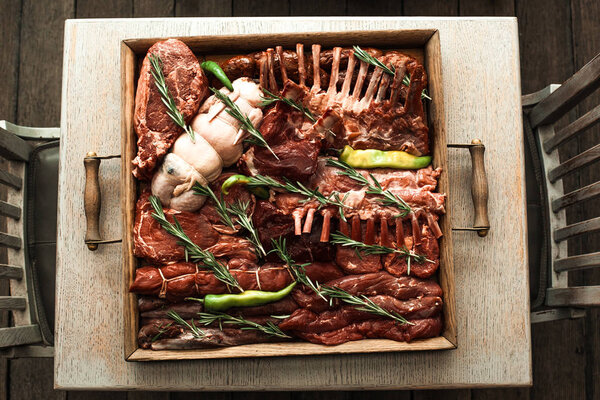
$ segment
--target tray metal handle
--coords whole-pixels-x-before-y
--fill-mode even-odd
[[[459,230],[476,231],[480,237],[484,237],[488,234],[490,227],[488,212],[488,196],[489,198],[488,184],[484,161],[485,147],[480,139],[473,139],[470,144],[448,144],[447,146],[453,148],[468,148],[471,156],[472,166],[472,172],[471,191],[474,208],[474,223],[472,228],[453,228],[453,230]]]
[[[101,160],[106,159],[120,158],[120,155],[103,156],[99,156],[94,152],[90,150],[83,159],[85,171],[84,206],[86,221],[86,232],[84,241],[89,250],[93,251],[97,250],[99,244],[117,243],[121,241],[120,239],[110,240],[102,240],[99,230],[100,223],[99,223],[101,207],[101,194],[99,182],[99,168]]]

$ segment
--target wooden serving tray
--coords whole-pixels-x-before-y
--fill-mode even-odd
[[[173,350],[155,351],[138,348],[137,338],[139,323],[137,304],[137,296],[127,290],[134,279],[138,261],[133,254],[133,231],[137,193],[137,183],[132,174],[132,161],[137,151],[136,145],[137,139],[133,128],[134,98],[140,62],[151,45],[165,38],[123,40],[121,44],[122,149],[121,204],[123,219],[123,280],[125,297],[123,305],[124,329],[124,356],[127,361],[144,361],[305,355],[362,353],[452,349],[457,348],[457,337],[455,316],[454,279],[450,202],[446,201],[446,213],[439,222],[443,235],[440,241],[440,264],[438,279],[443,291],[443,302],[444,329],[441,337],[413,341],[409,343],[383,339],[370,339],[348,342],[334,347],[303,342],[293,342],[243,345],[231,347],[190,350]],[[446,125],[444,111],[441,66],[440,33],[435,29],[401,30],[334,32],[323,33],[178,37],[185,43],[201,58],[220,59],[229,54],[244,54],[280,45],[286,48],[292,48],[300,41],[307,47],[317,42],[325,48],[356,45],[399,50],[415,57],[425,66],[429,81],[428,90],[433,100],[426,104],[429,129],[433,144],[433,166],[443,168],[437,191],[449,194]]]

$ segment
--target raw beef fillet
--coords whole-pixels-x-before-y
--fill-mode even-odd
[[[340,329],[319,333],[315,333],[295,332],[295,335],[308,341],[313,343],[329,345],[335,345],[347,342],[369,338],[383,338],[401,341],[409,342],[415,339],[419,339],[435,337],[440,335],[443,327],[441,315],[433,318],[409,320],[413,324],[401,324],[389,319],[379,319],[369,320],[351,324]]]
[[[334,310],[328,310],[318,314],[303,308],[297,310],[288,318],[282,321],[279,326],[281,329],[286,330],[315,333],[320,333],[340,329],[353,323],[378,318],[376,315],[363,311],[358,310],[355,306],[348,305],[344,305]],[[389,296],[382,295],[369,297],[369,300],[378,305],[387,311],[396,313],[405,318],[420,319],[433,317],[439,314],[442,308],[443,303],[441,298],[431,296],[408,300],[399,300]]]
[[[160,57],[163,72],[168,87],[177,107],[187,123],[196,114],[201,103],[207,96],[209,91],[208,82],[195,55],[183,42],[175,39],[171,39],[155,43],[148,51],[142,65],[135,98],[134,128],[138,138],[138,153],[133,162],[133,175],[140,180],[150,180],[154,169],[168,151],[174,142],[183,130],[173,122],[167,113],[167,109],[155,84],[154,79],[151,74],[152,68],[148,55],[154,54]]]
[[[146,191],[139,198],[136,205],[136,214],[134,228],[134,254],[138,257],[143,257],[150,261],[161,263],[185,259],[184,247],[178,244],[176,238],[164,230],[156,220],[152,217],[153,209],[149,201],[150,192]],[[200,214],[165,209],[165,214],[168,220],[173,223],[173,216],[176,216],[184,231],[194,243],[203,248],[207,248],[219,242],[220,234],[210,226],[206,217]]]
[[[150,266],[142,267],[137,269],[135,278],[130,288],[131,292],[147,295],[154,295],[173,301],[180,301],[187,297],[203,296],[209,294],[230,293],[229,288],[215,277],[212,271],[208,270],[189,262],[169,264],[159,268]],[[236,279],[244,290],[253,290],[276,291],[284,288],[292,282],[292,278],[287,268],[279,264],[266,264],[259,266],[244,260],[237,259],[229,262],[227,266],[231,273]]]

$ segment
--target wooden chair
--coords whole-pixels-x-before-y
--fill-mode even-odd
[[[10,279],[10,296],[0,296],[0,310],[11,310],[12,326],[0,328],[0,349],[3,356],[14,357],[53,356],[54,291],[56,255],[56,212],[58,173],[58,148],[60,128],[27,128],[0,121],[0,156],[4,158],[0,172],[0,183],[3,187],[8,201],[0,201],[0,214],[6,218],[0,237],[0,246],[7,248],[6,254],[7,264],[0,265],[0,279]]]
[[[584,133],[600,121],[600,104],[563,128],[555,128],[558,121],[600,86],[600,53],[562,85],[551,85],[540,91],[523,97],[525,135],[533,152],[532,159],[541,198],[541,233],[540,280],[537,296],[532,302],[532,323],[557,319],[581,317],[585,315],[583,307],[600,306],[600,286],[569,286],[569,272],[577,270],[600,267],[600,252],[570,255],[568,239],[600,231],[600,216],[567,224],[566,209],[585,203],[589,209],[592,200],[593,210],[599,210],[600,180],[565,194],[563,183],[564,177],[582,170],[600,159],[600,142],[561,163],[559,157],[559,148],[568,141]],[[530,231],[537,227],[530,225]]]

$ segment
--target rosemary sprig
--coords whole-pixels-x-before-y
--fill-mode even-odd
[[[243,114],[239,108],[227,95],[216,89],[211,87],[210,89],[220,101],[224,103],[228,108],[226,111],[234,118],[238,120],[241,124],[241,128],[245,130],[250,134],[249,138],[245,139],[246,142],[267,148],[278,161],[279,157],[275,154],[262,135],[259,130],[255,127],[247,116]]]
[[[192,142],[195,142],[195,134],[191,126],[185,123],[184,117],[178,109],[166,83],[165,77],[162,68],[162,62],[159,56],[154,54],[150,54],[149,59],[152,67],[151,72],[158,90],[161,95],[161,99],[167,108],[167,113],[171,119],[189,135]]]
[[[306,274],[305,267],[311,264],[310,263],[300,264],[295,263],[287,251],[286,242],[285,238],[280,237],[276,240],[272,238],[272,245],[273,249],[271,251],[277,254],[280,259],[289,267],[295,280],[307,286],[320,296],[323,300],[328,301],[321,292],[319,282],[313,282]]]
[[[346,221],[343,209],[349,207],[344,204],[347,195],[341,200],[339,196],[339,192],[332,192],[328,198],[317,189],[319,188],[311,189],[307,188],[306,186],[299,182],[294,183],[284,177],[283,179],[284,183],[282,183],[269,176],[259,175],[249,177],[248,187],[252,187],[267,186],[272,188],[281,189],[291,193],[299,194],[307,197],[308,198],[302,201],[303,203],[313,199],[319,203],[320,207],[330,205],[338,207],[342,220]]]
[[[295,109],[303,113],[313,123],[317,121],[317,120],[311,112],[311,111],[302,105],[293,100],[276,95],[264,88],[261,88],[267,97],[263,97],[263,99],[259,106],[264,107],[272,104],[275,102],[282,102]]]
[[[354,240],[338,231],[337,233],[332,233],[330,243],[348,247],[352,247],[365,254],[370,255],[392,254],[393,253],[402,255],[408,259],[412,259],[418,263],[429,262],[433,263],[433,261],[426,258],[426,256],[418,254],[413,251],[409,250],[404,247],[398,248],[392,248],[380,245],[369,245],[359,241]]]
[[[401,211],[398,217],[404,217],[413,211],[408,204],[402,199],[388,190],[383,190],[382,186],[372,174],[369,174],[372,182],[349,165],[341,160],[327,159],[327,165],[330,166],[335,167],[341,170],[337,174],[346,176],[362,184],[367,187],[366,193],[383,196],[377,200],[384,205],[397,207]]]
[[[400,315],[394,312],[390,312],[384,309],[365,296],[355,296],[339,288],[319,284],[318,282],[313,282],[306,274],[304,269],[308,264],[297,265],[287,251],[285,239],[279,237],[278,240],[272,239],[273,247],[273,251],[279,256],[281,260],[289,266],[296,280],[301,283],[307,286],[322,298],[331,303],[332,299],[337,298],[348,304],[360,306],[356,309],[373,314],[393,319],[404,324],[412,324]]]
[[[254,246],[259,256],[266,256],[266,252],[258,236],[258,230],[254,227],[252,219],[248,216],[247,211],[249,206],[249,202],[243,202],[239,201],[227,208],[228,212],[237,218],[237,222],[245,229],[246,229],[249,235],[248,239]]]
[[[362,311],[396,320],[402,324],[406,324],[415,325],[394,311],[388,311],[376,304],[370,299],[364,295],[360,296],[356,296],[336,287],[322,286],[320,292],[331,299],[336,298],[348,304],[357,306],[356,309]]]
[[[204,325],[209,325],[218,322],[221,330],[223,324],[228,324],[237,326],[241,326],[240,330],[256,330],[272,336],[283,338],[291,338],[270,321],[263,325],[257,323],[246,319],[242,317],[237,317],[222,313],[208,313],[202,312],[197,314],[199,315],[198,322]]]
[[[248,202],[244,203],[238,201],[238,203],[230,206],[228,206],[222,198],[217,197],[210,187],[201,186],[200,184],[196,183],[193,188],[196,194],[207,196],[211,198],[215,203],[217,212],[224,223],[228,226],[235,229],[233,220],[231,218],[232,214],[237,220],[237,221],[242,227],[248,231],[249,236],[247,237],[254,246],[259,256],[266,256],[266,252],[258,237],[258,233],[251,219],[247,214]]]
[[[206,337],[206,334],[194,324],[194,319],[191,320],[191,324],[184,320],[179,314],[172,310],[167,313],[167,316],[175,321],[175,322],[188,328],[191,332],[194,337],[200,339]]]
[[[169,323],[169,324],[160,327],[159,330],[159,331],[151,340],[152,343],[159,339],[167,330],[173,323]]]
[[[359,60],[380,68],[386,73],[392,76],[396,75],[395,74],[395,68],[391,65],[389,67],[382,63],[382,62],[365,51],[358,46],[353,46],[354,54]],[[403,78],[402,83],[406,86],[410,86],[410,75],[406,74]],[[429,100],[433,100],[427,94],[425,88],[421,94],[421,98],[425,98]]]
[[[222,198],[218,198],[209,186],[203,186],[196,182],[193,187],[194,192],[199,195],[210,197],[214,201],[216,210],[221,219],[223,223],[231,228],[235,229],[234,224],[227,211],[227,207],[225,203]]]
[[[226,266],[217,261],[215,257],[212,253],[201,248],[190,239],[185,233],[174,215],[174,224],[170,223],[166,218],[159,199],[154,196],[150,196],[149,200],[154,210],[153,217],[168,233],[179,239],[178,244],[183,245],[186,253],[186,261],[188,258],[201,263],[206,268],[212,270],[216,278],[227,285],[237,288],[242,292],[244,291],[233,275],[230,272]]]

